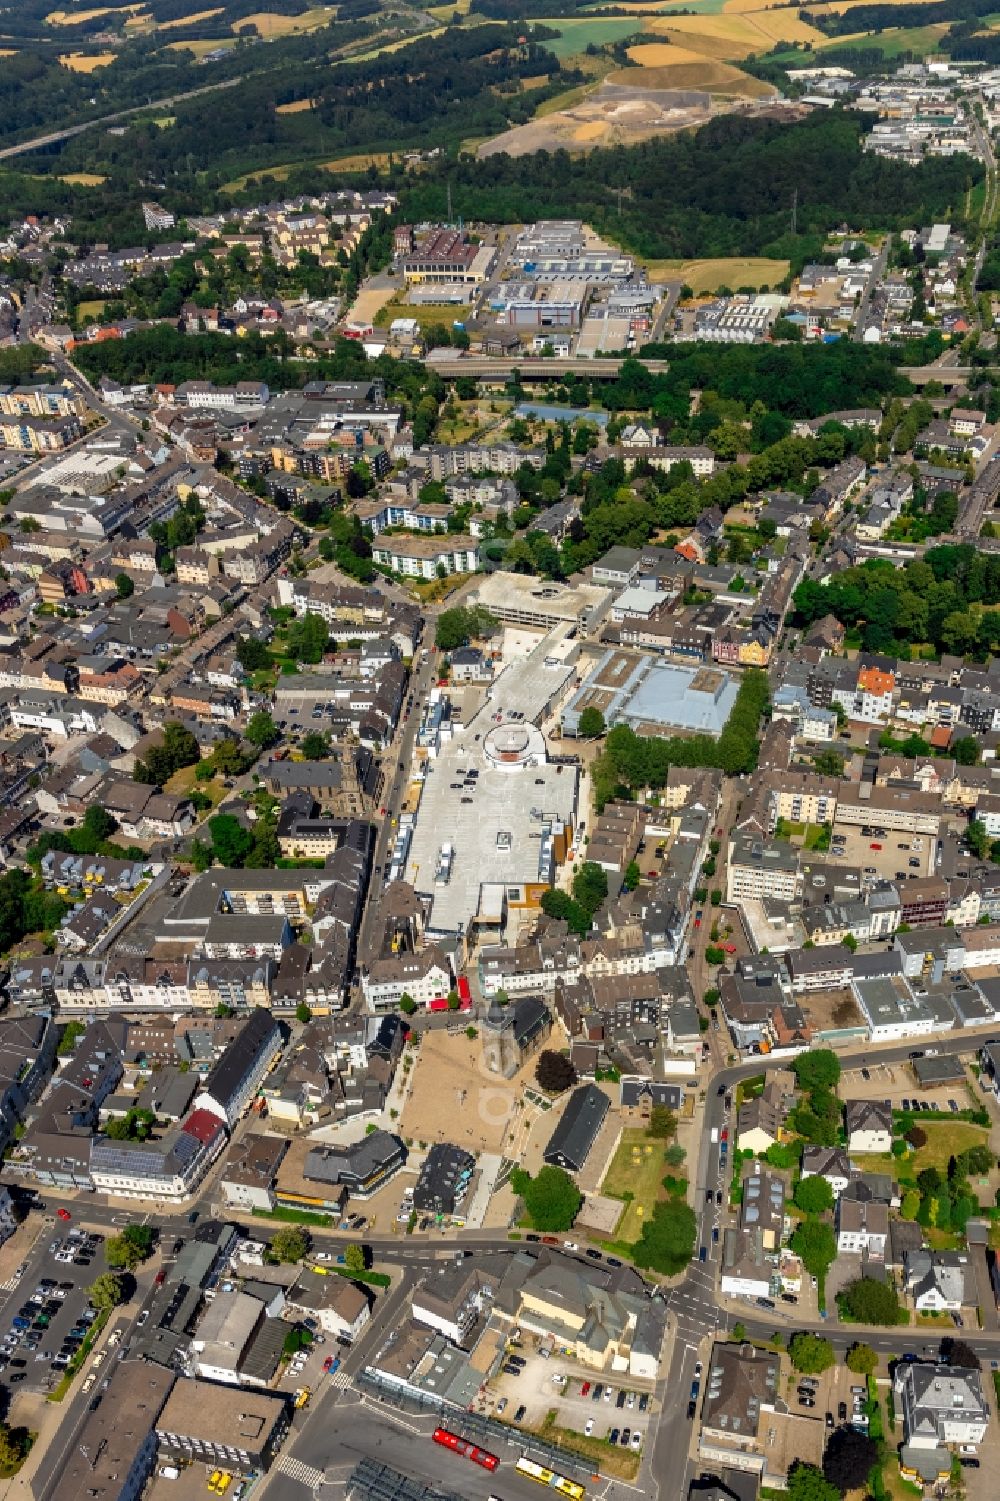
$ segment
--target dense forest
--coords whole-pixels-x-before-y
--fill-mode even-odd
[[[864,649],[909,658],[911,647],[930,647],[937,653],[984,656],[1000,646],[1000,615],[993,607],[1000,603],[1000,557],[980,553],[973,545],[939,545],[901,568],[886,560],[873,560],[837,574],[825,586],[806,579],[793,595],[798,623],[807,625],[829,612],[857,635]]]
[[[931,0],[927,3],[893,3],[889,0],[874,0],[874,3],[852,6],[838,12],[831,10],[809,10],[808,22],[829,35],[858,34],[896,28],[916,28],[928,25],[953,22],[968,23],[995,12],[995,0]]]
[[[416,39],[403,50],[329,67],[322,47],[292,64],[254,73],[224,95],[210,93],[174,106],[174,123],[163,129],[151,120],[138,120],[121,136],[90,132],[67,143],[50,165],[61,174],[76,171],[98,172],[115,182],[145,180],[165,183],[165,200],[182,211],[195,205],[208,206],[214,191],[236,176],[297,160],[318,161],[337,152],[364,149],[456,148],[466,134],[490,135],[527,120],[547,97],[580,81],[576,70],[562,70],[556,58],[537,42],[518,43],[519,29],[501,25],[483,25],[468,29],[452,28],[439,36]],[[298,113],[277,114],[278,106],[307,99],[314,107]],[[248,49],[252,57],[271,56],[271,46]],[[313,43],[320,33],[298,40]],[[224,60],[214,68],[236,67]]]
[[[905,227],[932,219],[961,220],[966,185],[982,177],[982,165],[967,158],[933,159],[914,167],[862,152],[863,117],[820,111],[793,125],[737,116],[719,118],[700,130],[652,140],[637,147],[596,150],[584,156],[542,152],[516,159],[501,154],[478,160],[464,158],[444,172],[405,181],[405,209],[414,219],[439,218],[446,212],[446,181],[451,183],[453,210],[470,220],[513,221],[549,216],[582,217],[642,255],[653,257],[719,257],[758,254],[789,255],[794,260],[818,249],[817,238],[842,222],[871,225],[873,211],[884,228]],[[792,199],[797,191],[798,240],[789,234]],[[619,188],[629,189],[618,210]]]

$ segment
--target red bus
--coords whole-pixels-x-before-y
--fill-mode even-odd
[[[434,1442],[450,1449],[457,1454],[461,1455],[491,1472],[498,1468],[499,1458],[495,1455],[478,1447],[470,1440],[465,1439],[455,1433],[443,1428],[439,1427],[434,1430],[432,1437]]]

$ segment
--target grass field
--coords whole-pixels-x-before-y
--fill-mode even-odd
[[[59,55],[58,61],[72,71],[83,73],[90,73],[108,65],[114,61],[116,56],[115,52],[104,52],[95,54],[72,53]]]
[[[80,302],[78,310],[81,321],[89,317],[96,319],[102,314],[105,306],[105,299],[92,299]]]
[[[60,179],[69,185],[91,187],[101,186],[107,180],[105,176],[98,174],[83,172],[64,174]]]
[[[589,18],[581,18],[541,20],[540,24],[560,32],[560,36],[546,42],[544,46],[562,60],[583,52],[588,45],[599,46],[626,38],[642,29],[637,21],[619,17],[611,18]]]
[[[918,1123],[927,1136],[926,1144],[900,1161],[889,1154],[865,1154],[863,1159],[865,1171],[889,1173],[899,1178],[901,1161],[906,1164],[908,1179],[914,1178],[928,1166],[946,1170],[950,1158],[971,1147],[988,1143],[989,1131],[964,1121],[928,1121],[921,1118]]]
[[[202,57],[217,50],[229,48],[236,45],[236,38],[228,39],[210,39],[186,41],[178,41],[167,43],[167,50],[188,50],[198,57]]]
[[[827,48],[862,43],[878,46],[887,57],[894,57],[904,52],[911,51],[916,54],[924,55],[936,51],[941,38],[948,29],[945,23],[937,23],[918,28],[886,30],[878,33],[868,32],[851,33],[835,38],[828,38],[815,45],[820,53]]]
[[[635,1129],[624,1131],[601,1188],[602,1193],[614,1198],[632,1195],[615,1233],[615,1239],[632,1244],[640,1238],[644,1222],[652,1212],[654,1205],[666,1196],[661,1182],[666,1170],[663,1159],[663,1143],[648,1137],[644,1130]]]
[[[453,321],[469,315],[469,309],[459,304],[411,304],[403,300],[392,301],[393,293],[386,293],[386,300],[370,319],[377,328],[388,328],[395,318],[415,318],[422,329],[435,324],[450,326]],[[355,303],[355,316],[360,301]]]
[[[695,293],[712,292],[721,285],[736,288],[743,286],[775,286],[788,274],[790,263],[786,260],[778,260],[758,257],[692,260],[654,260],[646,262],[650,280],[656,282],[679,280],[689,285]]]

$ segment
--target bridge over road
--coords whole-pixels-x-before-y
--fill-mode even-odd
[[[483,356],[456,356],[448,358],[435,358],[425,361],[426,367],[449,379],[465,376],[482,379],[507,379],[516,370],[523,379],[546,379],[559,376],[576,375],[610,379],[617,379],[624,359],[633,357],[603,357],[495,359]],[[665,373],[669,368],[669,361],[660,359],[641,359],[641,363],[652,373]]]

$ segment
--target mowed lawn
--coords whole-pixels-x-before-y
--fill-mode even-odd
[[[907,1176],[914,1178],[927,1167],[934,1167],[946,1172],[949,1159],[973,1146],[988,1144],[989,1132],[983,1128],[964,1121],[926,1121],[918,1118],[915,1122],[928,1138],[926,1144],[904,1158],[898,1159],[888,1154],[858,1154],[855,1160],[860,1168],[867,1172],[883,1172],[895,1177],[900,1173],[901,1166],[905,1163],[908,1170]]]
[[[601,1192],[615,1199],[633,1195],[615,1233],[615,1239],[631,1243],[639,1240],[644,1222],[649,1218],[656,1203],[666,1197],[661,1181],[667,1171],[663,1160],[664,1142],[649,1138],[643,1129],[625,1130],[602,1185]]]

